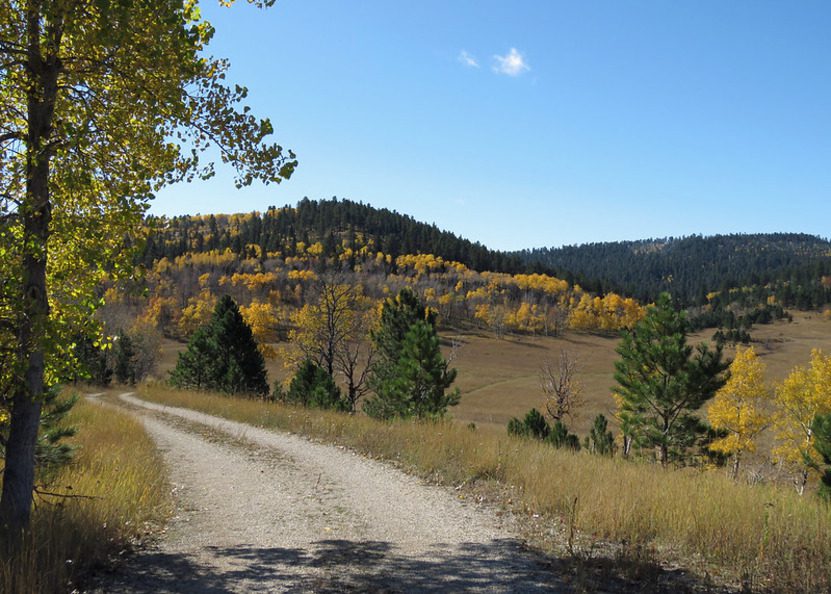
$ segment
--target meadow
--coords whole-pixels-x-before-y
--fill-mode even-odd
[[[510,418],[523,415],[532,407],[542,408],[545,400],[539,384],[540,368],[546,360],[556,361],[561,351],[568,351],[578,363],[578,379],[582,386],[583,405],[569,427],[582,436],[588,432],[595,416],[600,413],[605,414],[614,426],[611,414],[615,406],[610,396],[614,383],[614,362],[619,358],[615,350],[619,341],[616,336],[571,332],[558,337],[550,337],[509,334],[497,339],[492,332],[477,331],[461,332],[450,329],[440,329],[445,356],[452,357],[452,366],[459,369],[455,386],[459,387],[462,396],[460,404],[449,411],[453,418],[461,422],[503,429]],[[794,322],[779,321],[772,324],[755,326],[752,331],[754,348],[767,367],[769,382],[780,382],[795,366],[808,364],[811,350],[817,348],[831,354],[831,321],[816,313],[794,312]],[[184,347],[183,343],[165,339],[156,378],[162,380],[175,365],[177,355]],[[291,373],[280,358],[266,360],[270,382],[285,380]],[[689,336],[690,345],[709,340],[714,330],[710,329]],[[727,348],[726,355],[731,357],[733,349]]]

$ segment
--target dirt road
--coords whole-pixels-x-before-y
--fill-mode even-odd
[[[458,500],[450,490],[431,486],[388,465],[369,460],[347,450],[182,409],[158,406],[124,393],[119,403],[141,417],[163,453],[176,491],[176,512],[165,535],[155,546],[134,556],[120,572],[96,586],[95,592],[196,592],[208,594],[230,592],[561,592],[569,590],[544,561],[525,549],[493,513]]]

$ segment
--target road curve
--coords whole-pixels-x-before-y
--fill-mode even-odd
[[[338,593],[343,592],[420,593],[454,592],[525,593],[570,591],[567,584],[557,579],[549,564],[529,550],[489,511],[458,500],[450,490],[427,484],[384,463],[370,460],[343,448],[315,443],[301,437],[258,428],[185,409],[160,406],[122,393],[119,404],[139,415],[164,456],[175,491],[176,511],[162,539],[150,549],[137,553],[116,574],[100,579],[91,592],[163,593],[290,592]]]

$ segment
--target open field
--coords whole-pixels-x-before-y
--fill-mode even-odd
[[[562,337],[510,337],[500,340],[484,335],[462,335],[457,338],[463,343],[453,364],[459,369],[457,384],[462,390],[462,401],[453,411],[454,419],[504,426],[511,417],[523,415],[530,407],[543,407],[544,397],[539,386],[539,370],[546,358],[555,361],[561,350],[567,350],[579,363],[578,377],[583,387],[584,406],[572,425],[580,435],[588,432],[595,414],[602,413],[608,417],[614,406],[610,394],[614,383],[614,362],[619,358],[615,350],[619,339],[588,334],[569,333]],[[755,350],[767,367],[769,381],[780,382],[795,365],[808,365],[811,350],[817,348],[831,353],[831,322],[816,314],[796,313],[793,323],[781,321],[773,324],[755,326],[751,333]],[[690,337],[690,344],[708,341],[714,331],[709,329]],[[727,349],[727,355],[732,357],[732,349]]]
[[[453,418],[483,426],[504,427],[511,417],[523,415],[532,407],[543,407],[544,398],[539,386],[539,370],[545,359],[556,360],[561,350],[567,350],[579,363],[579,379],[582,384],[584,405],[570,427],[582,436],[588,431],[596,414],[603,413],[609,418],[613,405],[610,395],[613,384],[614,362],[618,357],[615,350],[619,340],[615,337],[570,332],[558,338],[509,335],[499,340],[491,333],[455,333],[450,330],[441,330],[443,340],[457,343],[453,364],[458,370],[456,385],[462,390],[461,403],[451,411]],[[769,381],[780,381],[795,365],[808,365],[811,349],[818,348],[831,353],[831,322],[814,313],[795,312],[794,321],[755,326],[752,333],[755,349],[767,366]],[[176,355],[185,345],[174,341],[165,341],[158,376],[163,379],[176,362]],[[281,360],[269,360],[267,364],[270,382],[285,378],[289,372]],[[709,339],[714,330],[709,329],[690,338],[691,345]]]

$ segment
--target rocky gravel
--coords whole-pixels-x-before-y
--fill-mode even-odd
[[[164,456],[174,488],[176,510],[163,535],[153,545],[136,553],[115,573],[98,580],[93,592],[163,593],[168,592],[218,593],[233,592],[381,592],[385,593],[474,592],[560,592],[572,590],[544,557],[525,547],[521,539],[492,511],[459,499],[452,490],[428,484],[385,463],[373,461],[341,447],[316,443],[304,438],[218,418],[190,410],[160,406],[123,393],[118,404],[139,415]]]

